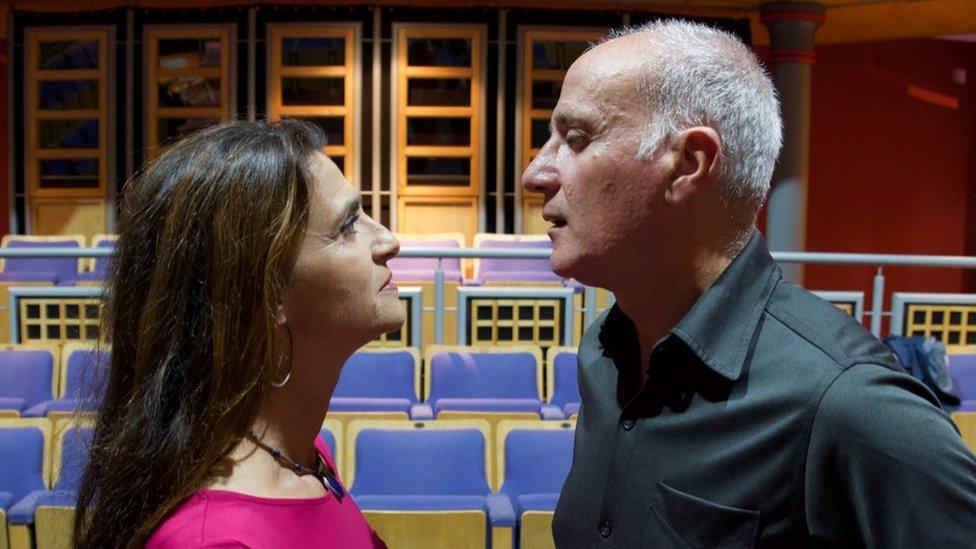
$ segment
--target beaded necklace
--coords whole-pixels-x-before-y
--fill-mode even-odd
[[[266,451],[279,463],[287,467],[298,476],[313,475],[321,482],[324,487],[335,495],[340,501],[345,495],[345,490],[337,480],[337,476],[331,466],[323,460],[320,454],[316,451],[316,468],[312,469],[290,459],[282,454],[280,449],[269,446],[260,440],[255,434],[253,430],[249,430],[247,434],[248,439],[260,448]]]

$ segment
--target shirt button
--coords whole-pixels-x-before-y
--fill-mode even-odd
[[[609,520],[602,520],[599,524],[599,529],[600,535],[604,538],[610,537],[611,533],[611,526]]]
[[[623,420],[621,424],[624,429],[625,430],[629,431],[633,428],[635,424],[634,420],[630,419],[625,419],[627,420]]]

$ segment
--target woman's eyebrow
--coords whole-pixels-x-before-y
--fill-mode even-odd
[[[346,205],[343,211],[343,220],[344,220],[351,216],[357,214],[361,206],[361,198],[358,196],[346,200]]]

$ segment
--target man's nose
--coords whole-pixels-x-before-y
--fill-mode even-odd
[[[523,173],[521,181],[523,189],[527,192],[540,193],[546,195],[554,194],[558,189],[558,172],[553,161],[553,156],[551,147],[552,139],[550,139],[540,150],[536,157],[532,160]]]

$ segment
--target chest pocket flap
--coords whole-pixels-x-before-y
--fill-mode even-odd
[[[714,503],[672,488],[662,482],[658,482],[652,503],[651,516],[647,524],[647,539],[655,539],[665,545],[668,539],[676,545],[685,545],[693,547],[754,547],[758,531],[760,515],[759,511],[747,510]]]

